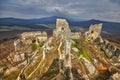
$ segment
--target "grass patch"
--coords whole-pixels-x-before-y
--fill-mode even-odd
[[[42,47],[44,43],[42,42],[40,43],[33,43],[33,51],[35,51],[41,47]]]
[[[81,55],[88,60],[92,60],[91,56],[88,54],[88,52],[87,48],[82,47],[82,48],[79,53]]]
[[[10,75],[3,77],[3,80],[15,80],[18,76],[20,72],[18,71],[14,71],[16,72],[12,72]]]
[[[74,39],[75,43],[72,44],[72,47],[74,47],[80,50],[79,51],[79,52],[76,53],[78,57],[82,55],[82,56],[88,60],[92,60],[91,56],[89,56],[91,55],[87,53],[89,52],[87,46],[87,45],[85,41],[75,40]]]

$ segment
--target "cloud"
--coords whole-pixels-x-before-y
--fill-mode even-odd
[[[120,0],[109,0],[113,3],[115,3],[119,5],[120,7]]]
[[[97,19],[113,21],[120,21],[120,11],[118,3],[120,3],[120,0],[2,0],[0,1],[2,4],[0,6],[0,17],[10,17],[27,18],[38,18],[46,16],[57,16],[78,18],[93,19],[91,18]],[[116,3],[118,4],[115,4]]]

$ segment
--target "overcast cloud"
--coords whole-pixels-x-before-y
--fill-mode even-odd
[[[54,16],[69,17],[81,19],[97,19],[102,20],[113,21],[120,22],[120,0],[0,0],[0,17],[8,17],[25,18],[38,18],[50,16]]]

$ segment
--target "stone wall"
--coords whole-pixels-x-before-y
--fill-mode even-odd
[[[119,58],[120,58],[120,48],[111,43],[112,43],[105,39],[103,39],[101,37],[99,37],[99,40],[97,41],[99,46],[101,48],[101,50],[103,50],[106,55],[108,58],[112,58],[113,56],[117,57],[120,60]],[[102,39],[102,40],[101,40]]]
[[[107,40],[101,38],[100,34],[102,29],[102,24],[101,23],[99,24],[92,25],[88,28],[90,29],[86,32],[85,33],[85,39],[88,40],[92,41],[97,42],[99,46],[97,46],[101,48],[100,49],[104,51],[105,55],[109,58],[112,58],[114,56],[118,58],[120,61],[119,57],[120,59],[120,48],[116,46]]]
[[[44,32],[38,31],[34,32],[25,32],[21,34],[21,38],[23,39],[31,37],[35,37],[40,36],[42,37],[43,36],[47,37],[47,32],[43,31]]]
[[[12,66],[16,64],[16,62],[17,62],[21,61],[25,59],[25,55],[24,57],[25,53],[19,53],[19,54],[15,51],[17,51],[17,47],[16,47],[18,43],[19,45],[19,39],[18,41],[17,39],[15,44],[14,40],[9,40],[11,41],[4,42],[0,44],[0,65],[4,63],[5,64],[8,66],[11,66],[12,64]]]
[[[80,32],[71,32],[71,38],[74,39],[79,39],[81,34]]]
[[[46,41],[47,39],[47,32],[43,31],[44,32],[38,31],[36,32],[25,32],[21,34],[21,38],[22,42],[26,43],[27,44],[31,44],[33,42],[31,41],[38,40],[40,42]]]

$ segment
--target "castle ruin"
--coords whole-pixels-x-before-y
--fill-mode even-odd
[[[53,30],[53,36],[57,37],[62,34],[66,35],[70,34],[70,36],[67,36],[73,39],[78,39],[80,36],[80,32],[71,32],[71,30],[68,23],[65,19],[57,19],[56,22],[56,29]]]
[[[102,23],[98,24],[95,24],[90,26],[88,31],[86,32],[85,33],[85,38],[88,40],[93,40],[97,39],[100,35],[102,27]]]
[[[32,43],[32,40],[36,40],[40,42],[43,42],[47,40],[47,32],[43,31],[44,32],[40,31],[35,31],[37,32],[25,32],[21,34],[20,33],[21,39],[22,41],[26,43]]]

